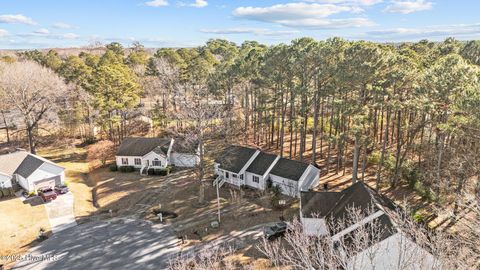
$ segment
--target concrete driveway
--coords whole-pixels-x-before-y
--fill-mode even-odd
[[[140,269],[166,269],[169,264],[169,259],[179,253],[178,240],[170,226],[160,224],[154,225],[148,221],[132,219],[116,219],[118,220],[92,222],[66,229],[59,234],[54,235],[29,251],[31,259],[17,264],[11,269],[27,269],[31,270],[50,269]],[[43,260],[34,261],[42,256]]]
[[[63,230],[77,225],[74,214],[74,198],[72,192],[68,192],[67,194],[58,195],[56,200],[51,201],[45,204],[47,211],[48,216],[51,227],[53,234]]]

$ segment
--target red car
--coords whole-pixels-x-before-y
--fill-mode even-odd
[[[38,194],[43,200],[45,202],[49,201],[54,200],[57,198],[57,193],[51,188],[43,188],[38,190]]]

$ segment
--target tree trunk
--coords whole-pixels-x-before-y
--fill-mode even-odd
[[[319,108],[318,103],[318,94],[316,91],[314,94],[314,121],[312,139],[312,157],[311,161],[314,165],[316,162],[316,144],[317,138],[318,118]]]
[[[380,159],[378,166],[376,178],[376,190],[378,193],[381,179],[381,173],[383,168],[384,160],[389,133],[389,128],[390,112],[391,111],[387,110],[387,118],[386,120],[385,131],[380,133],[383,134],[381,138],[382,144],[382,149]]]
[[[360,139],[358,134],[356,134],[355,137],[354,153],[353,160],[352,179],[352,184],[354,184],[357,182],[358,178],[358,164],[360,152]]]

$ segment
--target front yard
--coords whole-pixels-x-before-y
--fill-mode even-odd
[[[216,190],[212,185],[212,181],[205,181],[205,205],[199,205],[198,200],[199,184],[192,169],[175,171],[167,176],[142,176],[137,172],[130,173],[110,172],[106,167],[91,172],[90,177],[98,183],[97,189],[100,217],[106,218],[115,217],[129,217],[143,218],[159,223],[158,217],[154,214],[154,210],[159,210],[176,213],[178,217],[165,221],[172,224],[178,237],[184,237],[186,241],[184,248],[200,243],[205,243],[230,234],[236,234],[255,226],[280,220],[282,216],[288,220],[298,214],[298,204],[296,200],[285,198],[292,204],[284,210],[276,210],[271,207],[270,194],[254,190],[241,190],[230,188],[226,185],[220,188],[221,216],[221,222],[218,228],[211,228],[211,222],[217,220],[217,203]],[[252,243],[248,243],[244,250],[251,250]]]
[[[0,255],[17,255],[25,252],[35,240],[39,233],[40,227],[46,230],[50,230],[50,226],[47,215],[46,208],[42,204],[34,206],[23,202],[18,198],[15,197],[0,201]],[[2,260],[0,258],[0,264],[2,264]]]

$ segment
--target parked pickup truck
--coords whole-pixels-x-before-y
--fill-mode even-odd
[[[38,194],[43,200],[45,202],[49,201],[54,200],[57,198],[57,193],[51,188],[43,188],[38,190]]]

